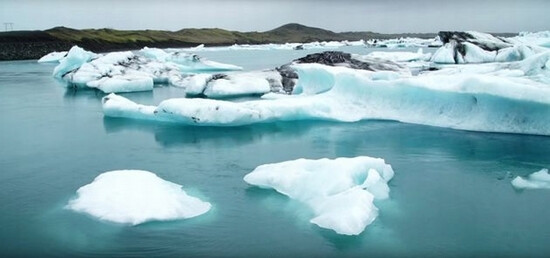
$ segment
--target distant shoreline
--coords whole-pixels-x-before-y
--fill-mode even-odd
[[[327,30],[291,23],[266,32],[242,32],[219,29],[185,29],[177,31],[142,30],[87,29],[79,30],[63,27],[57,27],[43,31],[20,31],[0,32],[0,61],[37,59],[53,51],[68,51],[74,44],[94,52],[107,52],[139,49],[144,47],[171,48],[193,47],[203,44],[207,46],[228,46],[236,44],[259,44],[276,43],[281,44],[289,42],[300,43],[319,41],[329,41],[385,39],[405,37],[434,38],[438,33],[410,33],[386,34],[371,32],[342,32],[338,33]],[[514,33],[502,33],[498,35],[509,36],[517,35]]]

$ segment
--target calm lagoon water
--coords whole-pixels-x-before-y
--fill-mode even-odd
[[[516,192],[509,183],[513,176],[528,174],[550,165],[550,137],[470,132],[384,121],[367,121],[355,123],[301,122],[268,124],[230,128],[202,128],[107,118],[102,115],[99,92],[68,90],[50,76],[54,65],[38,64],[34,61],[0,62],[0,255],[55,256],[314,256],[458,256],[473,255],[542,256],[550,253],[548,219],[550,215],[550,190]],[[396,175],[390,183],[391,198],[377,203],[381,215],[358,237],[340,236],[309,223],[310,211],[300,204],[272,191],[250,187],[241,179],[258,165],[300,158],[351,157],[361,155],[384,158],[394,168]],[[100,173],[117,169],[142,169],[154,172],[162,178],[182,185],[186,191],[212,203],[214,208],[203,216],[187,220],[147,223],[135,227],[103,222],[63,208],[79,187],[89,183]],[[198,53],[213,60],[241,65],[248,69],[270,68],[304,55],[304,51],[222,51]],[[178,88],[158,87],[154,92],[123,94],[128,98],[144,103],[155,104],[166,98],[185,95]],[[357,53],[371,51],[358,47],[343,49]]]

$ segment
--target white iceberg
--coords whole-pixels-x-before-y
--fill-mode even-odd
[[[78,68],[84,64],[97,57],[97,54],[85,50],[77,46],[73,46],[69,51],[65,57],[59,61],[59,64],[55,67],[53,72],[53,76],[57,78],[61,78],[68,73]]]
[[[145,91],[153,90],[154,84],[164,83],[178,86],[187,81],[188,73],[211,71],[224,71],[241,70],[241,67],[200,59],[198,56],[181,52],[174,52],[168,53],[160,49],[150,48],[145,48],[136,54],[129,51],[113,52],[103,55],[98,55],[74,46],[54,69],[53,75],[67,83],[71,87],[81,87],[96,88],[106,93]]]
[[[442,45],[442,44],[438,37],[433,38],[429,39],[425,39],[412,37],[400,37],[402,38],[386,39],[371,39],[366,42],[366,45],[370,47],[385,48],[393,49],[400,48],[408,48],[419,47],[417,48],[426,47],[437,47]]]
[[[200,74],[192,75],[183,82],[177,84],[180,87],[185,87],[187,94],[192,96],[197,95],[203,95],[209,98],[220,98],[233,97],[247,95],[259,95],[282,89],[281,76],[278,72],[273,70],[274,71],[263,71],[236,73],[220,74],[210,75],[212,74]]]
[[[512,37],[507,39],[515,44],[520,44],[533,45],[548,48],[550,48],[550,31],[541,31],[539,32],[521,32],[517,35],[519,36]]]
[[[517,189],[550,189],[550,174],[548,173],[548,169],[543,169],[539,171],[534,173],[525,178],[519,176],[515,178],[511,181],[511,184]]]
[[[170,99],[163,101],[157,106],[141,106],[119,96],[107,96],[103,102],[103,111],[106,116],[144,119],[173,122],[192,125],[221,126],[232,126],[279,121],[306,120],[322,120],[352,122],[368,119],[380,119],[466,130],[492,132],[550,135],[550,52],[533,56],[520,62],[459,66],[452,66],[433,72],[428,72],[413,76],[398,72],[357,70],[344,67],[333,67],[317,64],[293,64],[299,75],[299,79],[292,98],[275,98],[238,102],[203,99]]]
[[[245,176],[244,180],[249,184],[262,188],[273,189],[282,194],[306,204],[312,209],[316,216],[309,221],[320,227],[333,230],[338,234],[351,235],[358,235],[370,224],[374,221],[378,214],[378,209],[373,203],[375,199],[380,200],[389,198],[389,189],[387,182],[395,175],[390,165],[386,164],[384,160],[363,156],[364,157],[311,160],[301,159],[271,164],[261,165]]]
[[[58,77],[67,82],[67,85],[75,87],[86,87],[99,89],[107,93],[120,92],[148,91],[153,89],[154,83],[165,83],[174,77],[181,78],[181,72],[176,64],[159,62],[136,55],[129,51],[123,52],[113,52],[75,65],[73,69],[61,75],[57,73]],[[63,65],[64,61],[73,59],[73,53],[69,52],[67,56],[57,68]],[[78,59],[83,61],[87,59]]]
[[[424,61],[429,61],[431,57],[431,53],[423,53],[423,49],[419,48],[417,52],[397,51],[393,52],[381,51],[375,51],[370,53],[366,55],[366,57],[373,58],[377,58],[389,60],[396,62],[401,62]]]
[[[41,57],[37,62],[40,63],[53,63],[58,62],[62,59],[67,55],[68,51],[63,51],[59,52],[52,52]]]
[[[180,70],[186,72],[204,72],[227,71],[236,71],[241,70],[244,68],[235,65],[216,62],[202,58],[194,54],[186,53],[182,51],[171,52],[167,52],[161,49],[144,47],[139,53],[144,56],[161,62],[171,62],[179,65]]]
[[[196,47],[186,48],[182,48],[174,49],[174,51],[192,52],[209,51],[240,51],[255,50],[253,51],[263,50],[267,51],[272,50],[296,50],[319,49],[331,49],[340,48],[346,46],[365,46],[365,40],[351,41],[344,40],[344,41],[328,41],[317,42],[319,41],[304,43],[290,43],[278,44],[274,43],[264,44],[235,44],[231,46],[204,47],[204,45],[200,45]]]
[[[102,173],[91,183],[81,187],[77,190],[77,197],[69,201],[66,208],[76,211],[89,214],[102,220],[135,225],[150,221],[159,221],[183,219],[195,217],[203,214],[210,210],[211,206],[209,203],[188,195],[182,190],[180,185],[164,180],[150,172],[137,170],[120,170]]]
[[[440,32],[439,36],[445,44],[436,51],[432,57],[431,61],[442,64],[459,64],[478,63],[507,62],[519,61],[534,55],[547,51],[548,50],[538,46],[527,44],[521,41],[508,38],[496,37],[490,34],[472,31],[465,32]]]

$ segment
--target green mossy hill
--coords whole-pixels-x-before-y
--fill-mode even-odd
[[[422,34],[382,34],[371,32],[348,32],[338,33],[328,30],[292,23],[264,32],[244,32],[232,31],[214,28],[200,29],[184,29],[177,31],[147,30],[84,29],[80,30],[63,27],[57,27],[43,31],[24,31],[4,32],[0,33],[0,60],[36,59],[50,52],[67,50],[73,45],[78,45],[86,49],[96,52],[104,52],[121,50],[138,49],[145,46],[162,48],[171,47],[189,47],[204,44],[208,46],[214,46],[238,44],[252,44],[275,43],[344,40],[354,40],[378,38],[393,38],[405,36],[428,38],[435,37],[436,33]]]

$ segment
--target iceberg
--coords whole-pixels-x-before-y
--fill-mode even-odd
[[[515,44],[520,44],[533,45],[548,48],[550,48],[550,31],[541,31],[539,32],[520,32],[517,36],[509,38],[507,39],[510,41],[514,43]]]
[[[526,178],[520,177],[519,176],[515,178],[511,181],[511,184],[517,189],[550,189],[550,174],[548,173],[548,169],[543,169],[539,171],[534,173],[533,173]]]
[[[85,50],[77,46],[73,46],[68,52],[64,58],[60,60],[58,65],[54,69],[53,76],[57,78],[61,78],[70,72],[78,68],[84,64],[97,57],[97,54]]]
[[[403,72],[387,70],[376,71],[355,69],[311,63],[293,64],[299,78],[291,98],[269,98],[239,102],[205,99],[198,100],[185,98],[164,100],[157,106],[142,106],[116,95],[110,95],[103,99],[103,109],[105,116],[143,119],[174,122],[191,125],[216,126],[232,126],[279,121],[306,120],[322,120],[352,122],[368,119],[380,119],[465,130],[491,132],[550,135],[550,68],[550,52],[533,56],[520,62],[487,64],[460,66],[451,66],[435,71],[424,72],[414,76]],[[145,109],[154,111],[145,113],[138,111]]]
[[[186,72],[202,72],[229,71],[236,71],[241,70],[244,68],[234,65],[230,64],[226,64],[213,61],[202,58],[194,54],[186,53],[181,51],[171,52],[166,52],[162,49],[146,47],[139,51],[142,55],[148,58],[156,60],[160,62],[171,62],[179,65],[180,70]]]
[[[53,76],[66,82],[67,86],[79,88],[95,88],[107,93],[146,91],[152,90],[155,84],[171,84],[177,86],[186,82],[187,73],[242,70],[241,67],[202,59],[195,55],[178,52],[168,53],[160,49],[150,48],[144,48],[136,54],[129,51],[116,52],[100,55],[84,50],[80,47],[74,46],[54,69]]]
[[[162,179],[153,173],[147,171],[133,170],[118,170],[103,173],[96,177],[93,182],[77,189],[77,197],[69,201],[65,208],[78,212],[86,213],[99,219],[119,223],[135,225],[151,221],[160,221],[192,218],[204,214],[210,210],[211,204],[186,194],[179,185]]]
[[[462,32],[457,32],[441,31],[439,36],[444,45],[437,50],[432,57],[431,61],[442,64],[457,64],[476,63],[507,62],[520,61],[536,54],[547,51],[548,50],[537,46],[524,44],[519,41],[500,37],[496,37],[490,34],[472,31]]]
[[[401,62],[424,61],[429,61],[431,57],[431,53],[424,54],[422,48],[419,48],[417,52],[398,51],[394,52],[376,51],[370,53],[365,56],[371,58],[376,58],[390,60],[396,62]]]
[[[174,85],[185,88],[188,96],[202,96],[210,98],[220,98],[233,97],[247,95],[256,95],[270,93],[279,93],[286,94],[303,92],[301,87],[294,87],[298,79],[298,75],[291,64],[319,63],[331,66],[346,67],[363,70],[376,71],[393,71],[407,75],[411,75],[407,64],[399,64],[390,60],[386,60],[336,51],[326,51],[326,52],[311,54],[295,60],[291,63],[269,70],[236,73],[215,74],[211,75],[205,74],[200,74],[192,75],[181,80],[170,82]],[[324,80],[330,80],[330,78],[316,78],[319,87],[327,84]],[[415,53],[400,53],[403,55],[409,55],[413,54],[418,57],[424,54],[420,52]],[[379,73],[381,77],[384,73]],[[394,73],[386,73],[388,75]]]
[[[389,189],[387,182],[392,179],[394,172],[391,167],[382,159],[363,156],[362,157],[312,160],[302,159],[270,164],[261,165],[243,178],[247,183],[261,188],[272,189],[291,198],[299,201],[311,208],[315,217],[309,221],[323,228],[334,230],[337,234],[352,235],[360,235],[368,225],[372,223],[378,215],[378,209],[374,204],[374,200],[381,200],[389,198]]]
[[[369,47],[394,49],[399,48],[411,48],[416,47],[420,48],[425,47],[438,47],[442,45],[442,43],[438,37],[430,39],[426,39],[410,37],[400,37],[402,38],[386,39],[372,39],[367,41],[366,44]]]
[[[305,43],[291,43],[277,44],[273,43],[265,44],[235,44],[231,46],[224,46],[206,47],[202,44],[196,47],[187,48],[183,48],[173,49],[176,51],[189,52],[212,51],[244,51],[251,50],[258,51],[281,50],[296,50],[319,49],[333,49],[340,48],[346,46],[365,46],[366,44],[364,40],[352,41],[345,40],[343,41],[317,41]]]
[[[199,74],[192,76],[184,82],[179,84],[180,87],[185,87],[187,95],[194,96],[202,95],[211,98],[221,98],[234,97],[248,95],[259,95],[271,92],[272,91],[278,91],[282,90],[282,77],[277,71],[260,71],[258,72],[251,72],[208,75],[210,74]]]
[[[37,62],[40,63],[54,63],[58,62],[62,59],[67,55],[68,51],[63,51],[59,52],[52,52],[41,57]]]
[[[87,87],[99,89],[106,93],[121,92],[148,91],[153,89],[154,83],[160,83],[167,82],[172,76],[180,76],[179,68],[175,64],[157,62],[136,55],[129,51],[124,52],[112,52],[82,64],[77,68],[64,74],[61,78],[70,86],[77,87]],[[67,58],[72,57],[70,52]]]

